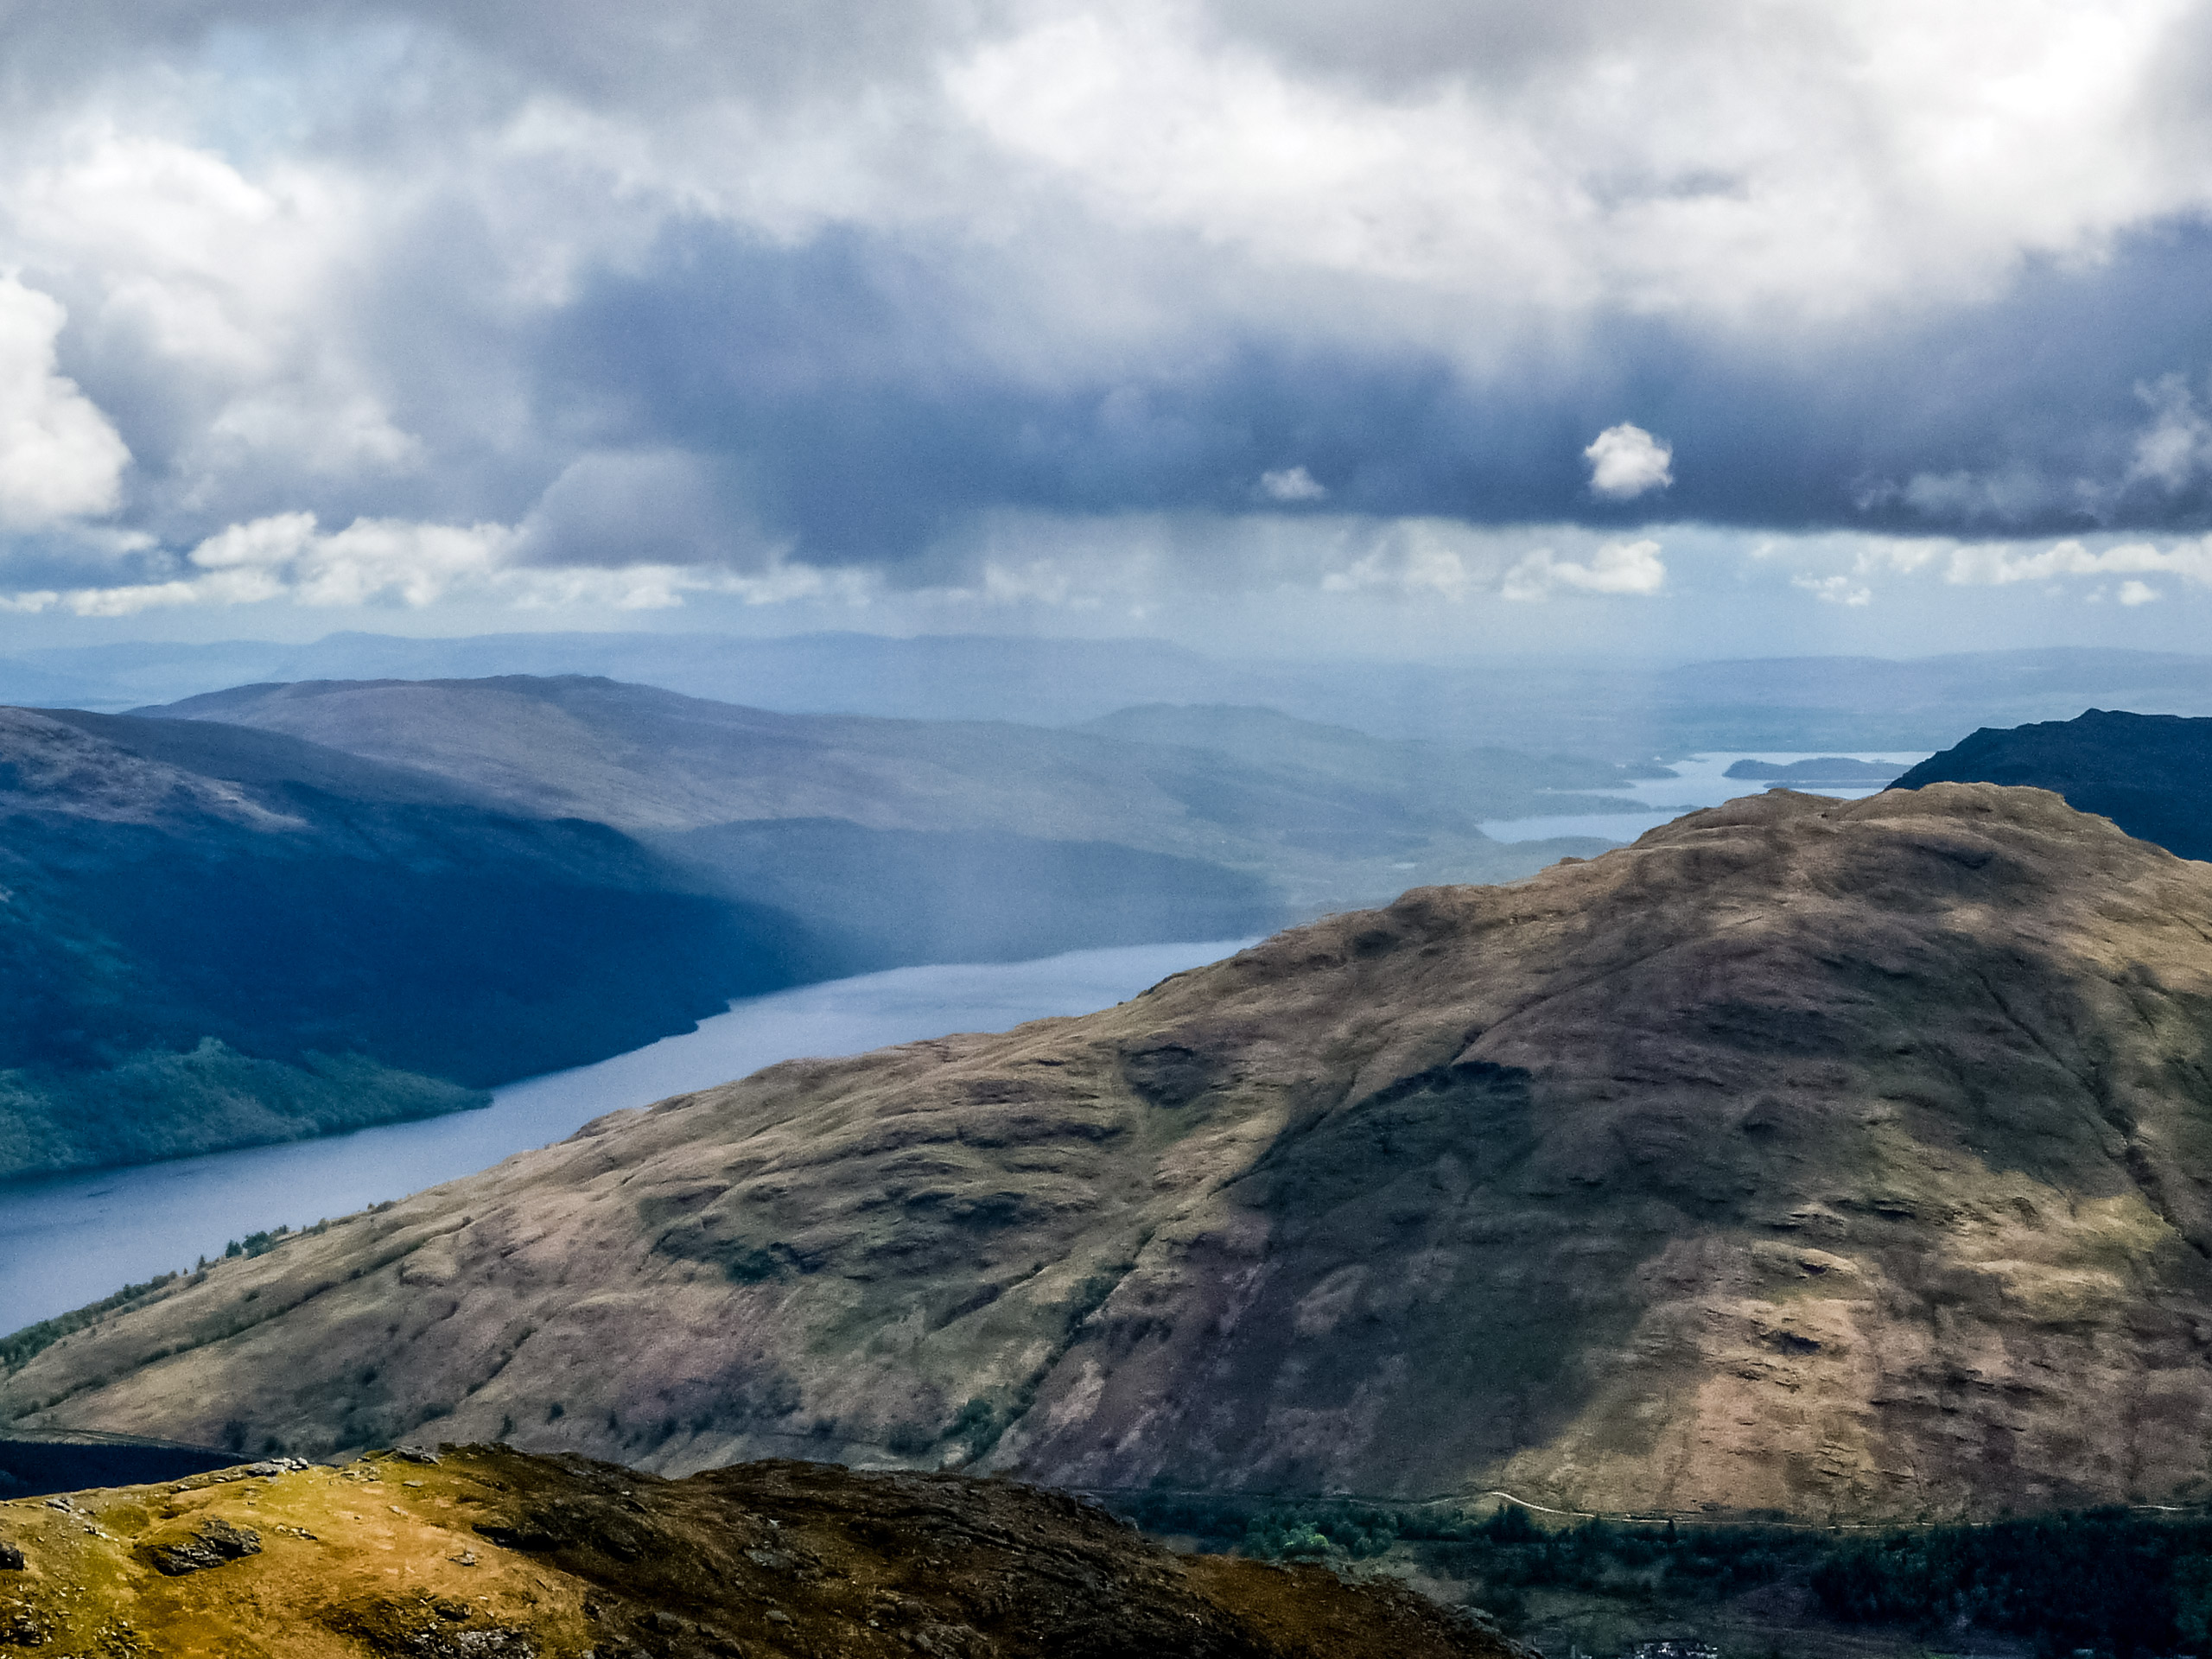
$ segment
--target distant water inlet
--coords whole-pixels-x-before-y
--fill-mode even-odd
[[[1230,955],[1244,940],[1093,949],[1026,963],[923,966],[830,982],[739,1002],[689,1033],[584,1067],[527,1080],[496,1090],[490,1108],[337,1136],[83,1174],[0,1185],[0,1333],[81,1306],[118,1288],[222,1253],[229,1241],[350,1213],[484,1168],[516,1152],[552,1142],[602,1114],[728,1081],[788,1058],[843,1055],[956,1031],[1001,1031],[1034,1018],[1084,1014],[1127,999],[1169,975]]]
[[[1688,811],[1713,806],[1775,786],[1790,786],[1808,792],[1856,799],[1878,792],[1886,781],[1796,775],[1790,769],[1816,760],[1836,760],[1882,766],[1898,775],[1928,757],[1925,753],[1827,751],[1821,753],[1732,752],[1700,754],[1668,763],[1676,776],[1608,785],[1604,795],[1646,803],[1644,811],[1577,812],[1568,809],[1574,793],[1564,791],[1557,797],[1563,809],[1559,814],[1484,822],[1479,828],[1495,840],[1511,842],[1570,836],[1596,836],[1625,843]],[[1745,776],[1751,771],[1770,775]]]

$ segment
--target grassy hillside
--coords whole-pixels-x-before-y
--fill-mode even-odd
[[[499,1446],[366,1458],[339,1468],[253,1464],[162,1484],[80,1491],[43,1502],[0,1504],[0,1644],[76,1654],[283,1655],[288,1659],[575,1659],[592,1655],[689,1659],[754,1655],[963,1659],[1515,1659],[1484,1626],[1389,1584],[1348,1585],[1325,1571],[1168,1554],[1093,1504],[1003,1481],[863,1473],[797,1463],[753,1465],[673,1483],[604,1463],[527,1458]]]

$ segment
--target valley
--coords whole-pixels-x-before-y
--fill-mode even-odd
[[[1592,5],[1524,0],[638,0],[632,5],[76,0],[5,8],[0,162],[0,1659],[2212,1659],[2212,0]]]
[[[879,972],[885,987],[966,974],[1004,1018],[963,1019],[938,996],[861,1013],[855,979],[769,994],[631,1054],[505,1090],[484,1110],[369,1132],[389,1198],[360,1192],[347,1137],[231,1154],[305,1203],[327,1162],[331,1211],[10,1338],[0,1355],[0,1420],[30,1448],[140,1435],[148,1458],[265,1459],[167,1488],[152,1522],[223,1541],[242,1523],[180,1497],[233,1489],[318,1551],[308,1597],[265,1546],[220,1563],[251,1599],[179,1597],[127,1489],[59,1500],[129,1553],[109,1563],[0,1514],[60,1569],[0,1588],[0,1615],[60,1639],[214,1630],[302,1652],[567,1651],[589,1627],[670,1655],[747,1650],[741,1626],[777,1611],[768,1644],[854,1640],[895,1606],[945,1651],[1067,1651],[1053,1592],[892,1585],[920,1489],[938,1526],[1015,1480],[1090,1494],[1153,1535],[1104,1592],[1119,1625],[1179,1593],[1229,1652],[1338,1654],[1380,1632],[1409,1652],[1610,1652],[1691,1629],[1723,1653],[1906,1659],[1932,1639],[1919,1608],[1942,1600],[1972,1652],[2011,1659],[2060,1629],[2102,1652],[2176,1643],[2212,1618],[2193,1566],[2212,1483],[2201,1328],[2212,1328],[2196,1168],[2211,1151],[2212,876],[2151,842],[2190,845],[2198,722],[2092,714],[2063,725],[1980,734],[1911,768],[1864,755],[1699,760],[1672,781],[1615,773],[1617,817],[1656,791],[1779,786],[1679,817],[1598,857],[1563,856],[1506,886],[1431,885],[1235,950],[1125,944],[1050,962]],[[173,836],[331,811],[602,837],[641,887],[781,923],[798,976],[950,949],[1011,955],[1033,891],[1077,890],[1103,907],[1051,925],[1113,935],[1253,911],[1115,906],[1179,861],[1297,891],[1357,890],[1382,834],[1483,846],[1473,815],[1592,795],[1585,763],[1391,744],[1245,708],[1132,708],[1070,737],[797,721],[578,680],[253,689],[134,716],[25,713],[21,796]],[[390,1482],[389,1446],[436,1439],[461,1472],[435,1499],[534,1573],[534,1592],[355,1594],[344,1490]],[[803,1492],[821,1593],[724,1595],[692,1529],[737,1490],[753,1516]],[[428,1577],[505,1557],[443,1543],[436,1523],[377,1537]],[[146,1170],[200,1225],[222,1157]],[[606,1543],[650,1514],[665,1570]],[[400,1136],[447,1161],[394,1182]],[[150,1220],[130,1170],[90,1179]],[[976,1569],[1009,1587],[1033,1569],[1010,1556]],[[537,1518],[480,1520],[523,1492]],[[2068,1561],[2038,1592],[2018,1562]]]
[[[1501,846],[1478,824],[1561,789],[1599,789],[1620,767],[1501,751],[1463,755],[1237,709],[1187,710],[1153,738],[1021,727],[777,715],[601,680],[570,677],[248,687],[127,715],[26,709],[0,713],[0,955],[24,990],[0,1020],[0,1178],[128,1164],[348,1130],[483,1105],[487,1086],[594,1060],[686,1029],[740,996],[914,963],[1027,960],[1075,950],[1250,935],[1300,916],[1391,895],[1414,880],[1505,880],[1589,842]]]
[[[0,1339],[113,1293],[223,1253],[226,1244],[307,1227],[482,1170],[510,1154],[560,1139],[607,1112],[709,1086],[791,1058],[847,1055],[955,1031],[999,1031],[1040,1017],[1085,1014],[1135,995],[1168,975],[1231,954],[1239,941],[1216,944],[1123,946],[1021,963],[921,966],[815,983],[741,1001],[694,1028],[601,1062],[492,1088],[487,1107],[339,1134],[137,1165],[0,1184]]]
[[[770,1071],[588,1125],[573,1140],[167,1287],[33,1355],[0,1383],[0,1409],[17,1417],[323,1457],[417,1433],[515,1440],[676,1473],[766,1454],[998,1471],[1090,1490],[1143,1490],[1162,1475],[1224,1492],[1421,1497],[1498,1487],[1563,1510],[1780,1512],[1824,1521],[1912,1520],[2114,1501],[2191,1503],[2204,1485],[2199,1198],[2212,875],[2032,790],[1943,785],[1847,804],[1779,792],[1694,814],[1623,849],[1508,887],[1434,889],[1289,932],[1098,1014]],[[2145,1403],[2085,1421],[2082,1395]]]

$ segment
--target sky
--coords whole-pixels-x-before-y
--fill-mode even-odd
[[[1516,649],[1700,655],[1939,651],[2066,642],[2197,649],[2212,608],[2212,0],[1591,0],[1580,4],[1446,0],[727,0],[0,3],[0,650],[121,639],[575,627],[1152,634],[1224,649],[1440,656]]]

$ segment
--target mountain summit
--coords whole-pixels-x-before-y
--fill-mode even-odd
[[[2109,817],[2126,831],[2191,859],[2212,857],[2212,719],[2089,709],[2073,721],[2042,722],[2004,729],[1985,728],[1916,766],[1896,780],[1899,788],[1916,788],[1933,782],[1986,782],[2044,788],[2059,794],[2077,810]]]
[[[1561,1508],[1904,1517],[2204,1495],[2212,1471],[2212,867],[2185,862],[2035,790],[1942,785],[1848,804],[1781,791],[1688,816],[1625,849],[1509,887],[1435,888],[1292,931],[1095,1015],[770,1069],[741,1082],[601,1119],[569,1141],[179,1283],[30,1357],[0,1385],[0,1408],[26,1420],[321,1454],[433,1431],[609,1457],[677,1474],[763,1454],[1010,1471],[1061,1485],[1427,1497],[1501,1488]]]

